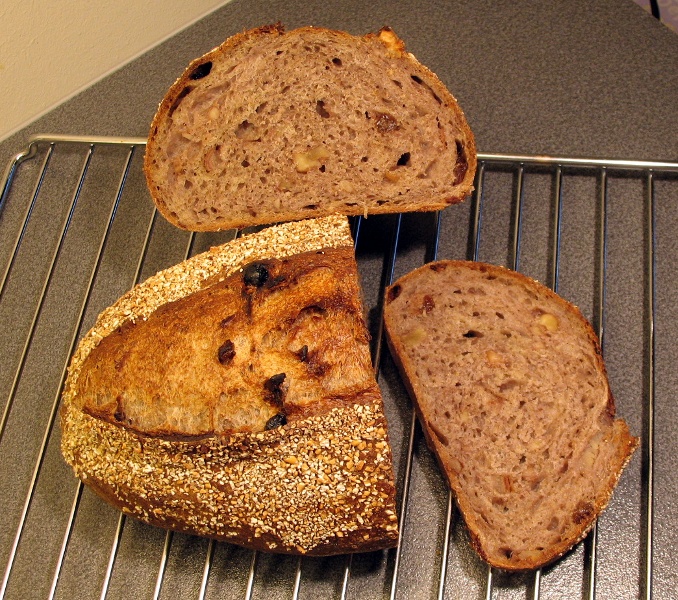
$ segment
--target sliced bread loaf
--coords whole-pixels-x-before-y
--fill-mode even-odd
[[[350,233],[345,216],[275,226],[216,248],[149,278],[103,312],[73,357],[65,387],[61,415],[63,455],[81,479],[108,502],[147,523],[273,552],[320,555],[373,550],[393,546],[398,536],[391,454],[380,392],[373,374]]]
[[[414,402],[428,442],[439,460],[480,556],[493,566],[509,570],[533,569],[555,560],[583,538],[607,503],[622,471],[638,443],[623,420],[615,418],[615,408],[597,338],[578,309],[542,285],[522,275],[497,266],[463,261],[442,261],[426,265],[402,277],[385,292],[385,325],[390,348]]]
[[[456,100],[438,78],[406,51],[403,43],[390,28],[361,37],[327,29],[307,27],[287,32],[278,25],[255,29],[234,36],[212,51],[193,61],[166,94],[151,125],[145,157],[145,171],[150,192],[161,213],[173,224],[189,230],[215,230],[335,214],[354,215],[372,213],[437,210],[461,200],[471,191],[476,165],[474,137]]]

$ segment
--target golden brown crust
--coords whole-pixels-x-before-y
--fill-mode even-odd
[[[76,394],[80,408],[88,414],[146,435],[181,438],[221,436],[238,431],[262,431],[272,417],[295,419],[326,412],[330,407],[362,402],[363,395],[375,388],[352,248],[344,247],[301,253],[288,258],[253,261],[225,278],[216,277],[198,292],[160,307],[145,320],[127,323],[103,339],[82,365]]]
[[[361,339],[353,342],[368,359],[359,369],[370,375],[356,393],[317,399],[320,406],[296,405],[287,423],[269,428],[248,432],[246,428],[202,431],[190,429],[191,421],[169,431],[127,422],[133,413],[129,405],[119,414],[106,402],[96,405],[96,390],[115,385],[107,375],[96,374],[96,359],[114,356],[108,343],[120,327],[122,341],[135,330],[145,335],[164,335],[158,327],[143,330],[157,312],[171,314],[181,299],[241,277],[241,265],[263,260],[302,280],[303,259],[313,258],[309,274],[324,272],[329,259],[342,273],[331,285],[343,285],[339,295],[324,292],[316,299],[320,304],[335,300],[335,308],[361,321],[359,298],[346,299],[358,286],[352,257],[352,241],[345,217],[330,217],[322,220],[284,224],[237,240],[160,273],[133,289],[102,314],[72,359],[61,409],[62,453],[77,475],[103,498],[125,512],[151,524],[274,552],[323,555],[391,547],[398,539],[393,472],[381,396],[371,371],[364,327]],[[194,417],[201,412],[201,403],[180,407]],[[137,385],[141,382],[137,372],[127,383]],[[314,257],[297,258],[298,252],[312,252]],[[127,357],[130,363],[144,359]],[[84,390],[89,397],[78,396]]]
[[[594,331],[577,308],[547,288],[523,275],[498,266],[466,261],[439,261],[420,268],[402,277],[386,290],[385,323],[389,348],[413,402],[428,444],[436,456],[468,527],[473,547],[483,559],[498,568],[514,571],[535,569],[559,558],[586,535],[608,503],[621,474],[638,444],[638,439],[632,436],[625,422],[615,418],[614,400],[607,384],[607,378],[599,344]],[[399,326],[407,313],[411,314],[415,308],[389,308],[404,291],[423,285],[417,281],[426,269],[439,273],[448,269],[459,274],[455,280],[461,298],[473,302],[459,282],[469,272],[481,273],[489,280],[483,285],[491,286],[495,281],[506,281],[512,288],[498,294],[510,294],[520,298],[526,296],[555,314],[557,309],[560,326],[564,327],[569,313],[583,348],[587,347],[595,370],[603,383],[602,394],[589,419],[600,419],[600,431],[594,435],[594,448],[608,448],[609,457],[598,473],[585,472],[586,482],[580,489],[567,489],[568,494],[581,494],[582,500],[577,504],[573,515],[558,514],[554,504],[553,518],[563,522],[571,518],[571,525],[563,529],[561,538],[547,546],[517,552],[497,551],[486,516],[477,507],[483,505],[470,496],[475,493],[492,499],[492,503],[504,502],[504,492],[519,484],[513,479],[520,466],[503,462],[498,445],[496,455],[490,454],[497,465],[502,465],[504,475],[498,475],[499,494],[495,483],[489,486],[480,478],[474,491],[460,479],[466,464],[473,462],[467,440],[463,442],[467,450],[457,453],[449,452],[452,446],[441,427],[445,407],[436,406],[434,415],[428,384],[417,372],[419,365],[415,365],[406,345],[419,342],[425,333],[419,330],[403,335]],[[433,343],[433,352],[449,355],[450,397],[454,396],[455,382],[461,376],[456,371],[454,355],[464,349],[450,343],[447,350]],[[437,321],[443,317],[433,312],[433,307],[440,301],[439,290],[429,286],[426,290],[418,289],[418,296],[425,292],[423,311],[432,313]],[[515,377],[510,358],[505,361],[496,353],[483,347],[490,362],[505,364],[507,377]],[[525,391],[519,398],[521,408],[526,401],[532,412],[538,410],[539,397],[531,400]],[[482,331],[469,331],[466,336],[487,339],[490,327],[489,317]],[[479,384],[492,393],[502,405],[511,401],[509,397],[493,391],[489,382]],[[498,303],[495,309],[501,319],[509,318],[509,307]],[[455,309],[456,319],[464,320],[471,309],[460,306]],[[500,320],[504,330],[502,335],[517,335],[512,325]],[[563,469],[575,469],[576,455],[563,463]],[[443,337],[449,335],[450,327],[439,327],[437,333]],[[511,518],[524,517],[528,507],[524,506]],[[483,319],[481,305],[474,305],[477,319]],[[508,436],[516,434],[507,423],[503,433]],[[486,367],[480,361],[475,368],[481,374]],[[583,463],[587,460],[586,451],[593,446],[584,444]],[[504,423],[505,415],[496,415],[497,423]],[[536,441],[527,439],[536,447],[543,448]],[[438,283],[442,286],[451,285],[449,280]],[[538,379],[542,375],[535,371],[531,376]],[[495,435],[502,425],[493,425]],[[410,295],[402,302],[408,302],[416,296]],[[456,418],[456,412],[450,407],[452,419]],[[501,452],[506,453],[508,446],[501,446]],[[589,485],[595,489],[594,493],[587,491]],[[588,459],[593,464],[592,453]],[[471,389],[469,393],[480,393]]]
[[[437,76],[408,53],[402,40],[389,28],[361,37],[323,28],[304,27],[288,32],[280,24],[238,33],[208,53],[192,62],[163,98],[150,128],[144,166],[150,192],[161,213],[176,226],[197,231],[217,230],[313,217],[339,212],[348,215],[439,210],[462,200],[472,191],[477,159],[474,136],[457,101]],[[205,116],[192,114],[181,127],[173,122],[173,116],[186,97],[188,103],[209,77],[200,71],[225,60],[237,65],[252,54],[258,59],[259,46],[275,38],[287,41],[307,36],[314,42],[328,41],[353,48],[364,44],[363,52],[379,53],[419,84],[436,102],[438,126],[427,132],[422,146],[441,148],[430,154],[420,151],[415,126],[410,134],[413,148],[400,149],[387,168],[378,167],[380,182],[362,184],[356,174],[366,166],[359,160],[364,151],[334,139],[355,134],[354,127],[347,133],[328,133],[325,128],[330,118],[313,126],[311,139],[287,139],[289,135],[278,135],[283,126],[273,118],[265,127],[268,137],[251,141],[230,139],[239,122],[251,126],[253,117],[246,115],[274,102],[264,99],[256,107],[230,99],[216,110],[218,92],[206,87],[205,100],[196,101],[199,111],[222,111],[220,120],[237,113],[237,119],[227,131],[213,135],[214,124],[204,125]],[[320,180],[303,170],[303,177],[296,171],[292,156],[312,154],[318,150],[322,153],[311,160],[322,164],[331,153],[332,165]],[[395,131],[401,128],[388,114],[379,111],[370,103],[353,108],[378,125],[372,140],[377,140],[386,130]],[[417,174],[404,178],[402,169],[395,168],[398,156],[408,163],[411,149]],[[229,214],[223,199],[232,193],[236,200],[248,195],[247,207],[232,208]],[[336,81],[314,83],[325,99],[319,102],[330,102],[327,86],[338,93]],[[421,108],[413,95],[410,120],[425,118]],[[194,144],[185,161],[175,149],[186,144]],[[216,173],[228,162],[227,175],[218,175],[219,184],[214,186],[212,173]],[[215,82],[214,90],[241,84],[235,78],[233,83]],[[246,148],[257,142],[256,160],[252,160]],[[276,155],[275,162],[260,168],[269,153]],[[378,126],[382,116],[392,125],[388,127]],[[200,189],[195,198],[183,188]],[[404,145],[405,138],[391,143],[389,147]],[[241,163],[247,167],[239,171],[232,166]],[[434,187],[421,187],[435,180]],[[303,72],[305,64],[294,66]],[[282,105],[275,110],[288,111]],[[383,153],[387,145],[374,153]],[[247,187],[256,183],[256,191]],[[347,105],[342,98],[338,105]],[[358,69],[360,78],[366,74]]]

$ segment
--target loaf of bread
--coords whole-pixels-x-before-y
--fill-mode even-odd
[[[144,166],[150,192],[161,213],[174,225],[194,231],[217,230],[335,214],[351,215],[393,212],[438,210],[462,200],[472,189],[476,163],[475,141],[461,108],[441,80],[406,51],[403,43],[390,28],[361,37],[321,28],[306,27],[286,32],[280,24],[242,32],[193,62],[167,92],[151,125]]]
[[[412,397],[429,446],[436,455],[468,527],[473,544],[480,556],[493,566],[508,570],[532,570],[555,560],[585,536],[609,500],[622,471],[638,443],[623,420],[615,418],[615,408],[596,335],[578,309],[542,285],[518,273],[488,264],[458,261],[432,262],[402,277],[387,289],[385,299],[385,326],[390,349]]]
[[[79,477],[105,500],[146,523],[268,551],[298,554],[321,555],[380,549],[396,545],[398,533],[391,454],[380,392],[373,373],[350,231],[345,216],[283,224],[235,240],[161,272],[136,287],[103,312],[78,347],[70,365],[61,408],[62,452]]]

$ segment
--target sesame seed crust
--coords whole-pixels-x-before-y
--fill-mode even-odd
[[[231,542],[257,549],[296,554],[323,555],[388,547],[396,544],[398,535],[391,458],[384,417],[379,404],[355,405],[334,409],[327,414],[304,419],[276,429],[254,434],[235,434],[226,440],[211,439],[196,443],[147,438],[89,416],[69,405],[62,417],[67,433],[62,448],[64,455],[81,479],[128,514],[150,524]]]
[[[284,257],[325,248],[353,246],[346,217],[329,217],[276,226],[229,242],[150,277],[102,312],[94,326],[83,339],[71,361],[61,409],[62,453],[81,480],[125,513],[153,525],[227,541],[257,549],[284,553],[322,555],[371,550],[395,546],[398,534],[392,461],[382,402],[377,386],[352,403],[266,431],[186,441],[155,438],[91,416],[77,408],[77,381],[84,360],[102,339],[128,321],[144,319],[164,304],[175,301],[233,273],[252,260]]]

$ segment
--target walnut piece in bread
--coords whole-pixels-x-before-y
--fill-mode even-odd
[[[597,338],[578,309],[541,284],[510,270],[486,264],[460,261],[441,261],[425,265],[397,280],[386,292],[384,317],[389,347],[414,402],[429,445],[437,457],[463,515],[476,550],[490,565],[507,570],[524,570],[538,568],[558,558],[584,537],[608,502],[623,469],[638,443],[622,419],[615,419],[615,408]]]
[[[279,24],[242,32],[193,62],[167,92],[150,127],[144,167],[150,192],[161,213],[176,226],[196,231],[225,229],[335,214],[351,215],[393,212],[438,210],[464,199],[471,191],[477,162],[474,138],[459,104],[438,77],[414,58],[390,28],[364,37],[310,26],[286,32]]]
[[[381,396],[373,374],[351,237],[346,217],[330,217],[272,227],[213,249],[149,278],[104,311],[78,348],[70,365],[61,411],[62,453],[77,475],[105,500],[147,523],[273,552],[320,555],[380,549],[396,545],[398,534],[391,454]]]

